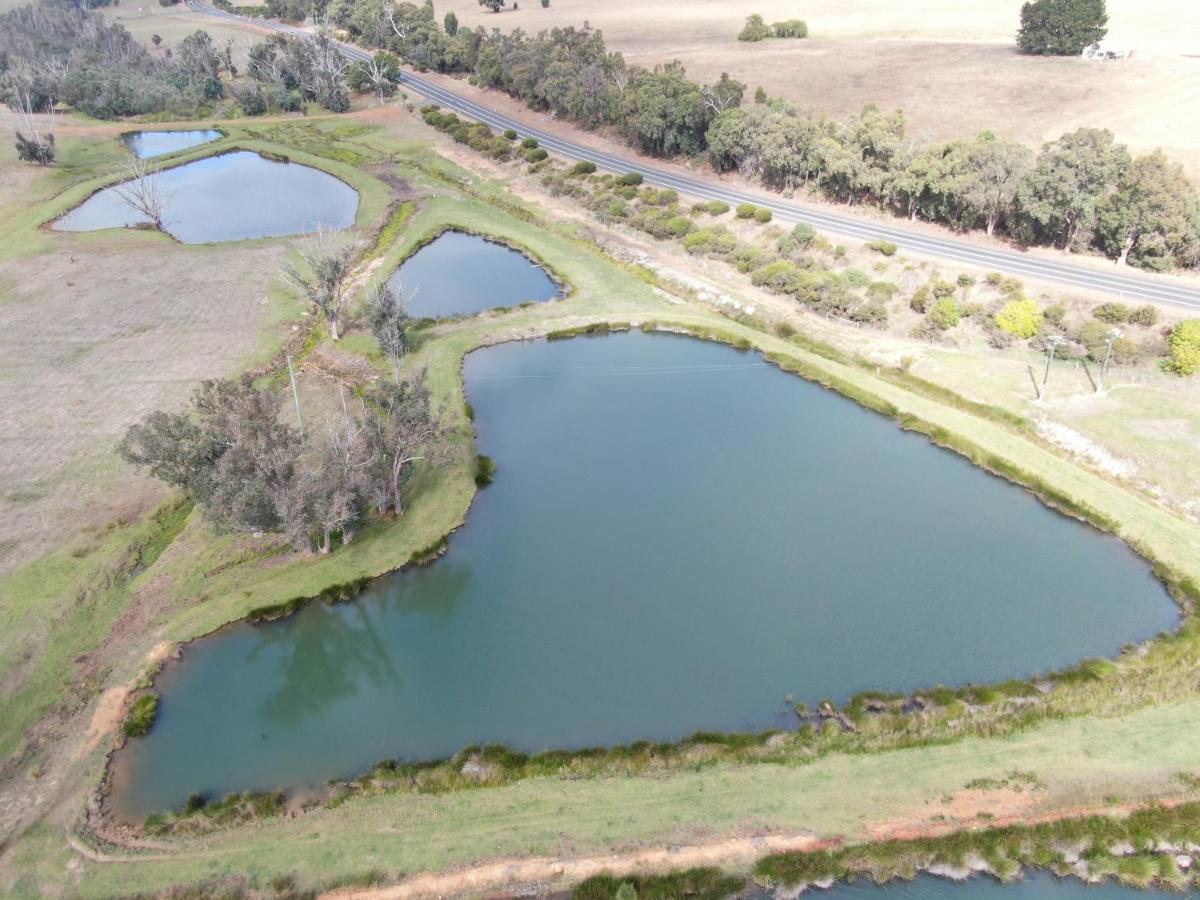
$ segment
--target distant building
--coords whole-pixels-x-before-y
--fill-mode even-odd
[[[1085,59],[1097,59],[1101,60],[1120,59],[1131,57],[1134,52],[1131,48],[1120,46],[1106,39],[1103,39],[1084,48],[1081,55]]]

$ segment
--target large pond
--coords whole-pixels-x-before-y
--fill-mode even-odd
[[[218,140],[223,136],[221,131],[213,129],[201,130],[147,131],[126,134],[123,138],[124,142],[138,158],[149,158],[175,152]]]
[[[250,151],[238,151],[214,156],[164,170],[149,177],[158,179],[165,198],[164,229],[183,243],[204,243],[270,237],[310,232],[318,228],[341,229],[353,224],[358,204],[358,193],[336,177],[309,166],[270,160]],[[137,225],[147,222],[111,186],[100,191],[55,223],[54,228],[67,231],[88,231]]]
[[[907,881],[895,881],[883,886],[877,886],[864,879],[851,884],[839,884],[828,890],[811,890],[801,896],[815,900],[1158,900],[1196,896],[1191,892],[1184,893],[1160,890],[1143,890],[1112,883],[1089,885],[1075,878],[1059,879],[1043,872],[1031,872],[1015,883],[1003,884],[991,878],[977,877],[964,882],[957,882],[926,875]],[[775,894],[768,892],[756,892],[751,895],[756,900],[770,900]]]
[[[809,703],[869,689],[898,690],[1025,676],[1119,649],[1175,625],[1177,609],[1146,563],[1121,542],[1050,510],[1029,494],[844,398],[766,364],[758,355],[684,337],[633,332],[609,337],[507,344],[471,353],[463,366],[481,451],[497,460],[497,479],[477,496],[466,524],[437,563],[383,578],[352,604],[310,604],[291,619],[257,626],[239,624],[195,643],[159,677],[160,713],[152,732],[118,754],[115,809],[127,817],[181,804],[190,793],[309,785],[362,772],[383,758],[424,759],[446,756],[473,742],[503,742],[528,751],[682,737],[697,730],[754,730],[795,725],[783,701],[789,693]]]
[[[448,231],[423,247],[405,261],[389,280],[389,284],[404,300],[409,314],[416,318],[440,318],[457,315],[471,315],[490,308],[514,306],[524,302],[549,300],[561,296],[559,287],[543,268],[523,254],[500,243],[462,232]]]

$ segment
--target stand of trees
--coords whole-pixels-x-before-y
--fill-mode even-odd
[[[343,417],[326,423],[326,434],[318,440],[281,420],[282,397],[276,391],[256,389],[249,381],[207,381],[195,392],[189,412],[180,413],[155,412],[129,428],[117,449],[122,458],[171,485],[187,491],[217,530],[229,532],[283,532],[296,551],[328,553],[338,541],[348,544],[371,512],[402,515],[414,467],[421,460],[438,466],[448,460],[448,439],[433,415],[422,372],[411,378],[370,388],[353,405],[343,397]]]
[[[1040,55],[1078,55],[1088,46],[1101,40],[1107,32],[1107,16],[1105,0],[1033,0],[1024,4],[1021,11],[1021,23],[1017,38],[1018,44],[1023,52]]]

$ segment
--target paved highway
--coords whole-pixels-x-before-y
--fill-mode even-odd
[[[735,205],[748,202],[770,209],[779,220],[808,223],[819,229],[863,240],[887,239],[909,252],[1078,288],[1102,291],[1124,299],[1148,300],[1200,312],[1200,289],[1172,279],[1062,260],[1049,259],[999,247],[988,247],[948,237],[929,235],[895,224],[876,222],[820,207],[732,189],[704,177],[682,175],[646,164],[639,156],[608,153],[552,135],[469,100],[405,70],[401,82],[437,104],[500,130],[515,129],[522,137],[535,137],[544,148],[569,159],[593,161],[598,167],[617,173],[632,171],[642,174],[646,182],[661,188],[672,188],[691,197],[720,200]],[[304,30],[268,19],[252,19],[223,11],[198,0],[188,0],[189,8],[198,13],[257,28],[304,35]],[[354,45],[340,44],[340,50],[352,59],[369,60],[370,54]]]

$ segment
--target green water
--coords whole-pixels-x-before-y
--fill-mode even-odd
[[[148,158],[163,155],[218,140],[222,137],[222,132],[214,129],[198,130],[144,131],[125,135],[122,140],[138,158]]]
[[[523,254],[500,243],[462,232],[448,231],[409,257],[389,279],[389,284],[404,300],[408,313],[415,318],[437,318],[474,314],[490,308],[512,306],[531,301],[545,301],[561,296],[558,286],[543,269]]]
[[[1147,564],[1120,542],[1046,508],[1032,496],[837,395],[765,364],[759,356],[689,338],[633,333],[604,337],[508,344],[471,353],[464,369],[481,451],[497,460],[497,480],[481,492],[444,558],[429,566],[382,578],[355,603],[308,606],[288,620],[258,626],[238,625],[194,644],[158,679],[163,701],[154,730],[119,753],[114,808],[128,817],[182,804],[189,793],[300,786],[361,773],[383,758],[426,759],[445,756],[473,742],[504,742],[528,751],[681,737],[697,730],[754,730],[795,725],[783,701],[789,693],[808,703],[871,689],[898,690],[1025,676],[1118,650],[1176,624],[1177,610]]]
[[[157,180],[165,197],[164,229],[182,243],[208,243],[270,237],[311,232],[321,228],[340,230],[353,224],[358,204],[358,193],[336,177],[312,167],[270,160],[248,151],[237,151],[198,160],[148,176]],[[110,187],[103,189],[54,223],[54,228],[66,231],[86,231],[133,226],[147,221]]]

